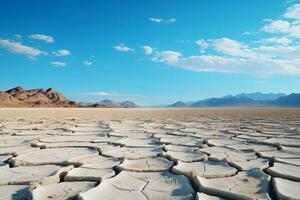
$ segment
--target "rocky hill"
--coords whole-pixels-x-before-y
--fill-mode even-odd
[[[92,103],[79,103],[79,107],[84,107],[101,108],[138,108],[139,106],[133,102],[132,101],[128,101],[118,102],[112,100],[106,99],[100,102]]]
[[[15,87],[15,88],[5,91],[1,91],[0,94],[0,107],[77,107],[77,105],[74,101],[70,101],[62,94],[56,91],[52,88],[50,88],[46,90],[42,89],[38,89],[26,90],[24,88],[20,87]]]
[[[168,106],[168,107],[179,108],[189,107],[190,106],[186,103],[181,101],[178,101],[174,103]]]

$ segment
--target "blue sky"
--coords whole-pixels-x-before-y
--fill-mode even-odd
[[[20,85],[26,88],[46,88],[53,87],[62,92],[72,99],[82,101],[94,101],[106,98],[117,100],[129,99],[143,105],[167,104],[179,100],[190,101],[245,92],[282,92],[287,93],[300,92],[300,1],[284,0],[192,0],[133,0],[129,1],[119,0],[87,0],[46,0],[42,1],[36,0],[21,1],[13,0],[1,0],[0,6],[0,89],[4,90]]]

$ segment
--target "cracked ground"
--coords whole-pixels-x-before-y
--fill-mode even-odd
[[[38,200],[49,199],[113,200],[138,199],[144,200],[199,199],[209,200],[220,199],[300,199],[300,110],[292,109],[105,109],[58,109],[0,109],[0,200],[12,199],[17,200],[34,199]]]

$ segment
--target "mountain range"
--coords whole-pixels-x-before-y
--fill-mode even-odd
[[[100,102],[94,103],[76,103],[78,102],[68,100],[63,94],[58,92],[54,88],[44,89],[36,89],[26,90],[19,86],[12,89],[5,91],[0,91],[0,107],[82,107],[105,108],[133,108],[139,106],[132,102],[131,101],[117,102],[110,100],[104,100]]]
[[[83,102],[76,103],[78,102],[68,100],[63,94],[58,92],[54,88],[44,89],[36,89],[26,90],[21,87],[16,87],[6,91],[0,91],[0,107],[74,107],[107,108],[137,108],[139,106],[133,102],[129,101],[118,102],[108,99],[93,103]],[[300,94],[293,93],[289,95],[281,93],[261,93],[257,92],[255,93],[243,93],[236,95],[229,95],[219,98],[212,98],[191,102],[178,101],[166,107],[176,108],[197,107],[300,107]]]
[[[253,93],[242,93],[234,96],[232,95],[228,95],[223,97],[223,98],[236,97],[236,98],[241,97],[245,97],[255,100],[263,101],[268,100],[274,100],[280,97],[287,96],[286,94],[282,93],[266,93],[257,92]]]
[[[221,98],[212,98],[201,100],[194,102],[190,103],[186,103],[181,101],[175,102],[167,107],[300,107],[300,94],[293,93],[288,95],[281,93],[270,93],[266,94],[257,92],[258,93],[244,93],[233,96],[234,95],[228,95]]]
[[[105,99],[100,102],[92,103],[86,103],[84,102],[78,103],[79,107],[85,107],[102,108],[138,108],[139,106],[133,102],[132,101],[128,101],[118,102],[108,99]]]

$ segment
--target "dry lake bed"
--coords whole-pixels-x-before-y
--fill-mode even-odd
[[[12,199],[16,200],[31,199],[40,200],[49,199],[53,200],[64,199],[97,200],[142,200],[201,199],[205,200],[230,199],[300,199],[300,110],[294,109],[158,109],[68,109],[59,108],[38,109],[14,109],[0,109],[0,200]]]

